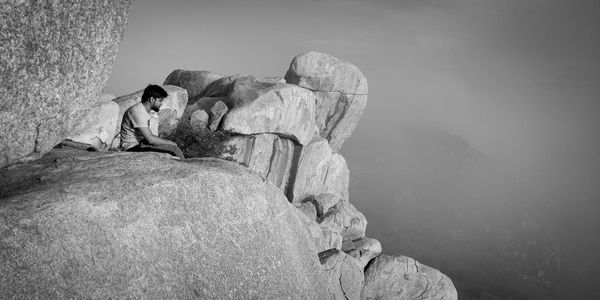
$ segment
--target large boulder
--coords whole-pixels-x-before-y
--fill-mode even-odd
[[[173,160],[167,154],[149,153],[71,151],[56,149],[38,161],[0,170],[0,294],[6,298],[135,298],[156,298],[264,299],[275,298],[298,299],[332,299],[326,272],[320,264],[313,241],[314,237],[306,228],[307,218],[289,203],[281,191],[236,163],[213,159]]]
[[[295,84],[314,91],[317,100],[316,107],[316,123],[320,131],[320,135],[328,140],[334,152],[338,153],[344,142],[352,133],[361,118],[367,102],[368,87],[366,78],[357,67],[350,63],[326,54],[313,51],[296,56],[292,61],[288,70],[284,76],[287,83]]]
[[[222,130],[245,135],[265,133],[274,133],[294,140],[303,145],[308,144],[314,136],[315,116],[315,98],[311,91],[289,84],[257,81],[251,78],[241,78],[234,81],[232,90],[228,97],[233,101],[233,106],[223,118],[222,123]]]
[[[326,139],[316,136],[311,143],[303,147],[299,159],[293,189],[290,195],[291,201],[296,202],[303,202],[308,199],[324,193],[332,194],[342,199],[349,199],[349,194],[348,190],[349,184],[349,171],[345,159],[338,153],[333,153]]]
[[[171,85],[181,87],[187,90],[190,104],[191,103],[203,96],[209,86],[215,81],[221,78],[225,77],[225,75],[208,71],[197,71],[177,69],[173,71],[168,75],[163,84],[166,85]]]
[[[458,299],[457,292],[451,280],[446,276],[437,270],[424,265],[409,257],[401,256],[380,255],[374,258],[365,271],[365,281],[362,293],[362,299],[438,299],[449,300]]]
[[[2,43],[0,50],[0,108],[0,129],[0,167],[24,159],[33,159],[50,150],[67,136],[78,121],[83,118],[96,101],[106,83],[116,56],[118,47],[126,27],[128,14],[133,0],[112,0],[100,1],[92,0],[28,1],[8,0],[0,2],[0,39]]]

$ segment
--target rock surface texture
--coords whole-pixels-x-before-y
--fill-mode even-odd
[[[319,128],[320,135],[328,140],[333,151],[339,152],[344,142],[352,133],[359,121],[366,106],[368,91],[367,80],[358,68],[350,63],[326,54],[313,51],[296,56],[292,61],[285,77],[287,83],[295,84],[313,91],[317,97],[316,112],[316,123]]]
[[[319,254],[320,260],[328,274],[328,279],[331,286],[340,287],[333,291],[336,299],[341,299],[356,300],[360,299],[364,278],[363,269],[355,262],[353,258],[338,250],[331,250]]]
[[[96,102],[88,113],[74,128],[66,139],[76,142],[89,145],[100,150],[105,150],[109,148],[113,140],[120,131],[119,125],[121,121],[118,118],[120,109],[118,104],[113,101],[109,100],[108,101]]]
[[[226,76],[221,74],[208,71],[195,71],[178,69],[173,71],[168,75],[163,84],[166,85],[172,85],[181,87],[187,90],[190,103],[193,103],[204,95],[209,86],[215,81]]]
[[[280,83],[262,82],[249,78],[235,79],[232,90],[228,97],[233,101],[233,108],[223,117],[222,126],[223,130],[244,135],[266,133],[273,133],[293,139],[304,146],[309,143],[314,135],[315,115],[315,99],[313,94],[308,90],[292,85]]]
[[[365,270],[365,281],[362,293],[362,299],[436,299],[453,300],[458,298],[456,289],[449,278],[437,270],[422,264],[411,258],[403,256],[398,257],[386,255],[378,255]]]
[[[306,217],[291,204],[277,188],[254,175],[238,164],[215,159],[175,160],[164,154],[119,152],[103,153],[55,149],[41,160],[0,170],[0,258],[0,294],[8,298],[175,298],[248,299],[254,298],[333,299],[325,270],[321,266],[310,233],[305,228]]]
[[[312,197],[325,193],[333,194],[339,198],[348,199],[349,195],[349,171],[345,160],[341,154],[333,153],[326,139],[317,136],[307,145],[302,148],[297,167],[294,186],[291,198],[292,202],[302,202]]]
[[[2,43],[0,50],[0,108],[0,126],[2,130],[0,137],[0,167],[23,159],[37,158],[59,143],[67,136],[78,121],[83,118],[98,98],[107,80],[117,53],[117,49],[126,27],[128,14],[133,0],[114,0],[98,1],[94,0],[30,1],[9,0],[0,2],[0,39]]]

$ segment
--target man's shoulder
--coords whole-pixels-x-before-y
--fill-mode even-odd
[[[148,113],[141,102],[138,102],[127,109],[126,112],[129,114],[134,114],[138,115],[140,114],[146,116],[144,115],[148,115]]]

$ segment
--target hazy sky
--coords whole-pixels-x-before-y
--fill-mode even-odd
[[[482,151],[516,166],[539,169],[555,163],[557,171],[568,167],[579,168],[577,158],[584,156],[588,165],[590,157],[595,159],[595,169],[600,163],[597,153],[600,146],[600,103],[600,5],[600,1],[512,0],[397,1],[393,0],[346,1],[323,0],[303,1],[261,0],[247,1],[161,1],[145,0],[135,2],[129,18],[129,25],[110,79],[105,91],[119,95],[143,88],[149,82],[161,82],[174,69],[209,70],[226,74],[253,74],[259,76],[283,76],[291,60],[296,54],[309,50],[326,52],[356,64],[368,78],[370,95],[367,110],[351,145],[360,146],[360,135],[393,125],[395,119],[409,119],[441,127],[460,135]]]

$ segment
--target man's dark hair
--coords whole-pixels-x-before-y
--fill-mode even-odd
[[[145,88],[141,98],[141,102],[145,102],[149,100],[151,98],[165,98],[169,95],[168,94],[161,86],[150,84],[152,85],[149,85]]]

